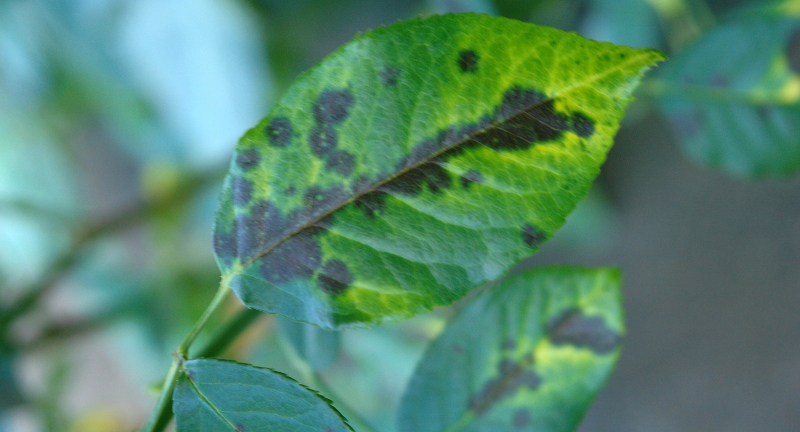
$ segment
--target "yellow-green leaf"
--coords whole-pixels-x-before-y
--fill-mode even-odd
[[[497,17],[467,13],[406,21],[359,36],[299,78],[266,118],[241,139],[223,189],[215,229],[215,252],[225,280],[247,306],[325,327],[396,320],[454,301],[476,286],[500,276],[551,236],[586,192],[604,160],[632,92],[644,71],[664,56],[655,50],[629,48],[591,41],[571,33]]]

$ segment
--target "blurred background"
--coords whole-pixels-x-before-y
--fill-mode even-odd
[[[559,233],[523,266],[553,263],[620,266],[624,271],[628,333],[619,367],[589,412],[579,431],[733,431],[800,430],[800,181],[794,174],[800,167],[800,1],[760,3],[719,0],[0,0],[0,432],[111,432],[136,430],[149,415],[172,352],[212,297],[219,279],[211,248],[211,225],[217,194],[238,136],[258,121],[297,75],[358,33],[407,18],[434,13],[476,11],[552,26],[594,39],[663,50],[672,58],[650,73],[629,110],[597,185]],[[427,343],[440,331],[455,306],[375,329],[317,334],[264,315],[222,355],[277,369],[302,379],[304,353],[331,389],[330,397],[352,406],[383,432],[394,430],[394,411],[406,381]],[[238,300],[232,298],[226,316],[237,312]]]

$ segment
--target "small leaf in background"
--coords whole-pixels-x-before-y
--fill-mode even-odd
[[[352,431],[344,419],[331,405],[330,401],[286,376],[268,369],[229,361],[200,359],[187,361],[183,366],[182,373],[176,386],[173,400],[178,432],[268,432],[337,432]]]
[[[280,317],[278,317],[279,328],[283,336],[290,344],[295,353],[303,360],[314,370],[320,370],[325,368],[335,360],[339,352],[340,346],[340,332],[336,331],[325,330],[313,325],[299,322]]]
[[[325,327],[394,321],[455,301],[472,288],[496,278],[534,251],[562,225],[566,216],[585,195],[609,149],[626,106],[643,72],[664,55],[652,49],[635,49],[596,42],[558,30],[485,15],[463,14],[412,20],[370,32],[345,45],[298,80],[264,120],[241,139],[223,189],[215,226],[215,256],[225,278],[246,306]]]
[[[433,342],[415,371],[400,407],[398,418],[398,432],[447,432],[464,431],[478,432],[517,431],[563,432],[574,430],[597,392],[603,387],[619,355],[619,344],[624,331],[619,271],[612,269],[550,267],[530,270],[509,277],[478,297],[454,317],[437,340]]]
[[[783,14],[779,9],[758,9],[739,15],[710,31],[686,50],[673,57],[663,68],[655,87],[660,93],[661,103],[681,141],[684,150],[690,157],[703,164],[743,177],[783,177],[795,173],[800,167],[800,15]]]

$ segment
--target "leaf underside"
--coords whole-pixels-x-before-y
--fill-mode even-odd
[[[359,36],[299,78],[269,115],[241,139],[224,186],[215,225],[215,253],[223,275],[245,305],[327,328],[400,319],[452,302],[482,283],[497,278],[553,234],[588,189],[606,155],[631,94],[644,71],[663,56],[659,52],[590,41],[573,34],[496,17],[468,14],[438,16],[401,23]]]
[[[596,394],[603,386],[619,356],[619,343],[624,331],[619,272],[613,269],[552,267],[530,270],[510,277],[480,296],[456,315],[430,347],[417,367],[402,401],[398,417],[398,432],[491,432],[514,431],[565,432],[574,430]]]
[[[224,360],[198,359],[185,362],[175,389],[173,400],[177,432],[351,432],[352,430],[341,415],[331,406],[330,401],[286,376],[272,370]]]
[[[752,11],[713,29],[689,48],[675,57],[663,69],[659,77],[665,85],[661,103],[679,137],[686,153],[700,163],[743,177],[783,177],[800,171],[800,18],[764,11]]]

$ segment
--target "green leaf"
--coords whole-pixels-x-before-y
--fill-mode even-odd
[[[280,432],[322,431],[327,432],[352,431],[342,416],[332,407],[331,402],[315,392],[305,387],[283,374],[267,369],[230,361],[206,359],[186,361],[176,386],[173,400],[178,432],[255,432],[259,431]]]
[[[800,18],[779,13],[773,10],[760,11],[741,15],[712,30],[665,65],[660,76],[661,103],[680,138],[685,152],[698,162],[739,176],[756,177],[782,177],[796,172],[800,167]]]
[[[297,356],[304,361],[314,370],[320,370],[325,368],[331,364],[339,354],[340,344],[340,332],[321,329],[319,327],[283,318],[278,320],[280,332],[286,340],[291,346]]]
[[[268,116],[241,139],[224,185],[215,227],[215,253],[224,278],[247,306],[325,327],[401,319],[459,299],[470,289],[505,273],[511,266],[537,250],[539,244],[552,235],[583,196],[598,173],[632,92],[644,70],[663,57],[658,51],[602,44],[553,29],[485,15],[442,15],[400,23],[359,36],[299,78]]]
[[[613,269],[550,267],[530,270],[510,277],[477,298],[452,319],[438,339],[434,341],[417,367],[400,407],[398,428],[399,432],[516,431],[558,432],[574,430],[596,393],[601,389],[619,357],[619,341],[624,331],[619,272]]]

